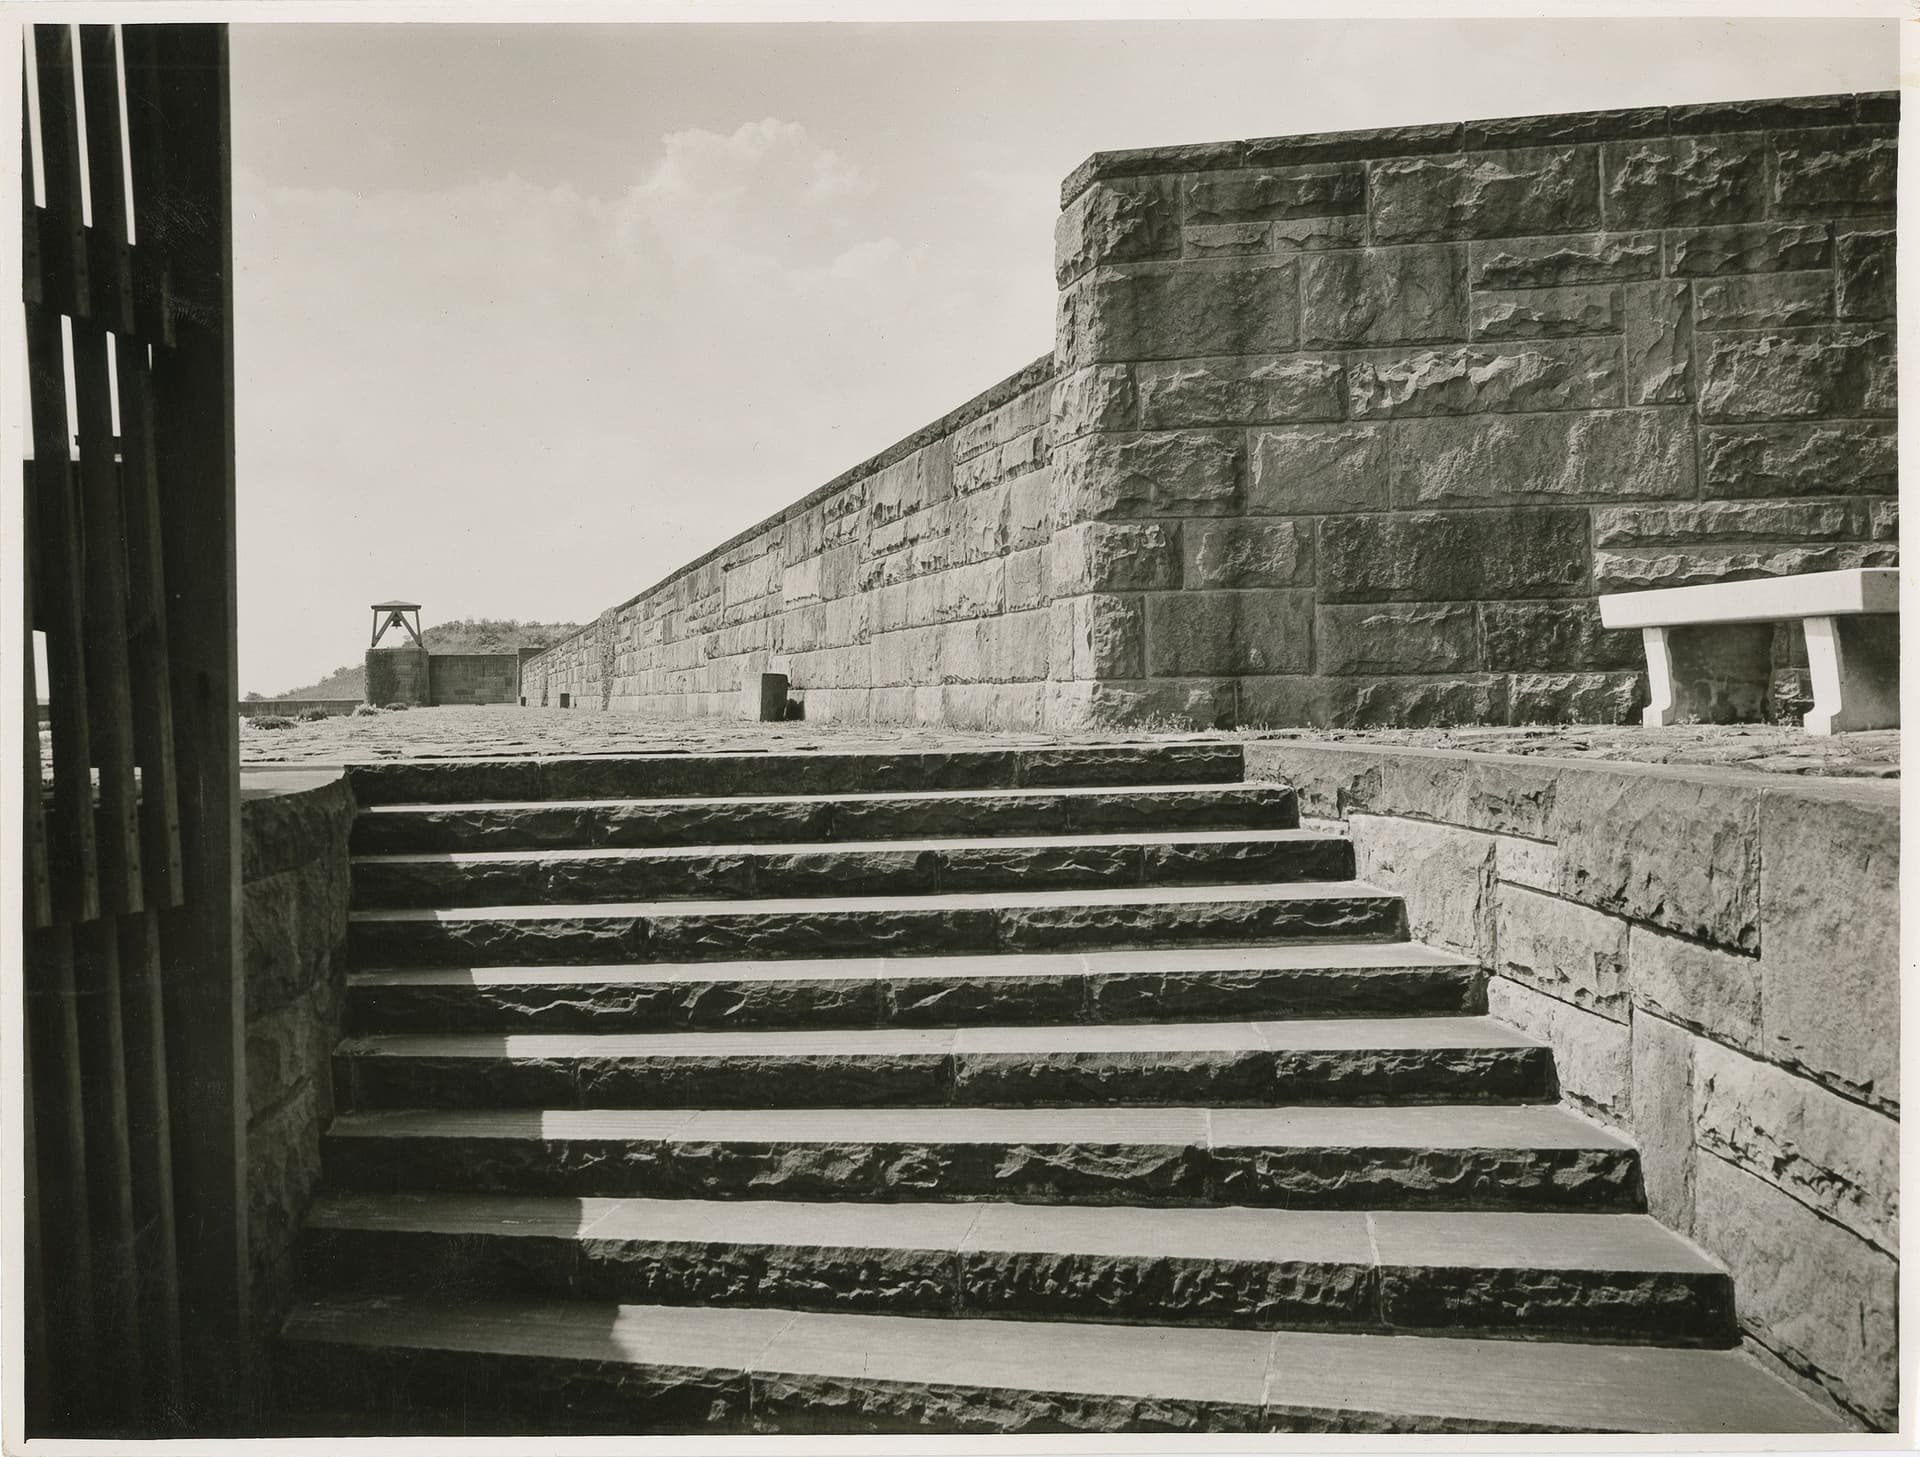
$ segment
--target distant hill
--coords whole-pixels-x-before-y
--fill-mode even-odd
[[[579,624],[522,622],[517,620],[478,619],[445,621],[425,628],[422,637],[430,653],[509,653],[523,646],[547,646],[579,630]],[[364,662],[339,668],[317,682],[270,696],[282,699],[335,698],[358,698],[364,695]],[[406,641],[405,634],[389,633],[383,645]]]

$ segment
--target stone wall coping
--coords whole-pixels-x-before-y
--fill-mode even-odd
[[[1288,166],[1524,147],[1789,128],[1897,123],[1897,91],[1732,101],[1491,119],[1096,152],[1061,183],[1061,206],[1066,207],[1096,181],[1111,178],[1264,166]]]
[[[597,617],[573,634],[550,645],[539,654],[524,660],[523,665],[533,663],[598,629],[598,619],[625,609],[689,575],[730,550],[790,520],[843,489],[868,476],[873,475],[1053,378],[1055,371],[1054,354],[1050,351],[952,410],[835,477],[804,496],[722,542]]]
[[[240,787],[242,802],[299,794],[323,788],[339,781],[345,774],[345,765],[303,763],[296,766],[247,765],[242,767]]]
[[[1398,745],[1371,745],[1356,741],[1291,738],[1283,740],[1247,739],[1245,745],[1248,779],[1274,772],[1263,758],[1303,754],[1370,758],[1382,761],[1401,759],[1510,767],[1519,769],[1673,781],[1723,788],[1748,790],[1828,802],[1844,802],[1882,811],[1897,819],[1900,805],[1900,784],[1895,780],[1793,775],[1709,765],[1681,765],[1559,756],[1531,755]]]

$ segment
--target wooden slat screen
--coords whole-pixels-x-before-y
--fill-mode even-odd
[[[30,143],[23,138],[23,272],[32,457],[23,475],[25,669],[25,1043],[27,1075],[28,1436],[237,1432],[250,1420],[245,1188],[244,1003],[238,962],[238,801],[234,626],[230,168],[224,26],[34,25],[29,45],[44,191],[36,199]],[[36,681],[34,633],[44,641],[47,682]],[[41,734],[39,692],[47,693],[48,734]]]

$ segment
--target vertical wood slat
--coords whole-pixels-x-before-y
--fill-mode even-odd
[[[39,211],[34,203],[31,118],[31,102],[26,83],[26,62],[23,54],[22,69],[21,181],[23,260],[23,300],[30,305],[39,305],[43,299]]]
[[[68,1425],[87,1419],[94,1411],[96,1360],[93,1342],[93,1288],[84,1117],[70,926],[58,924],[27,938],[25,1037],[31,1058],[29,1069],[39,1136],[36,1141],[42,1279],[45,1287],[53,1423]]]
[[[65,24],[40,24],[33,27],[45,191],[40,246],[45,295],[82,318],[90,315],[88,252],[81,199],[80,144],[74,100],[74,59],[70,31]]]
[[[141,768],[141,814],[146,902],[150,905],[179,906],[182,897],[181,820],[171,697],[165,562],[163,556],[150,375],[143,346],[123,340],[115,350],[121,412],[121,476],[129,589],[128,646],[130,659],[134,749]]]
[[[166,1027],[161,990],[162,970],[158,912],[151,906],[144,914],[122,918],[120,925],[125,1058],[129,1100],[129,1139],[135,1223],[139,1321],[147,1382],[146,1409],[155,1417],[180,1410],[183,1364],[171,1143],[172,1124],[166,1070]]]
[[[124,262],[125,210],[120,165],[118,102],[111,26],[87,26],[82,31],[82,70],[89,190],[93,219],[90,270],[93,318],[72,322],[73,370],[81,503],[90,732],[99,779],[97,829],[103,906],[116,914],[142,908],[139,826],[128,653],[127,564],[119,472],[116,462],[107,324],[132,325],[131,275],[114,265]],[[125,273],[123,288],[111,287]]]
[[[22,649],[23,709],[23,808],[24,914],[27,927],[38,930],[52,924],[53,911],[43,793],[43,765],[40,743],[37,675],[34,633],[39,618],[32,544],[37,540],[33,509],[32,464],[26,462],[22,484],[22,529],[24,542],[22,595],[25,606]]]
[[[174,347],[155,350],[151,370],[155,468],[160,490],[159,526],[166,573],[171,695],[181,807],[182,899],[160,917],[174,1184],[177,1207],[193,1214],[178,1221],[182,1326],[193,1333],[193,1358],[186,1373],[188,1404],[202,1430],[247,1421],[253,1398],[247,1229],[244,984],[241,979],[230,152],[226,27],[219,25],[127,26],[122,30],[135,209],[141,244],[165,258],[173,305]]]
[[[117,918],[106,918],[73,928],[76,1040],[83,1070],[80,1090],[85,1128],[85,1163],[90,1221],[92,1278],[95,1301],[95,1357],[115,1378],[101,1394],[100,1420],[120,1425],[128,1420],[142,1391],[138,1307],[134,1262],[135,1227],[127,1105]]]

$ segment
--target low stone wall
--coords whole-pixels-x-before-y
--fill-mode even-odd
[[[1559,759],[1255,740],[1247,744],[1248,776],[1296,786],[1304,815],[1347,823],[1361,877],[1405,896],[1413,936],[1476,958],[1490,971],[1490,1011],[1553,1045],[1566,1097],[1640,1142],[1651,1211],[1732,1269],[1742,1323],[1754,1349],[1810,1390],[1872,1427],[1895,1425],[1900,981],[1897,784]]]
[[[340,1028],[349,893],[348,835],[356,808],[351,789],[339,770],[249,776],[242,789],[242,916],[247,1028],[249,1234],[256,1329],[263,1338],[274,1328],[292,1293],[295,1240],[319,1173],[320,1135],[333,1116],[331,1058]]]
[[[240,717],[247,718],[273,715],[290,716],[308,712],[321,712],[334,715],[349,715],[364,701],[359,698],[314,698],[310,699],[289,699],[243,700],[239,705]]]
[[[1042,722],[1050,667],[1048,613],[1052,494],[1047,426],[1052,368],[1051,357],[1034,364],[623,604],[602,613],[595,624],[521,665],[528,705],[626,709],[667,717],[735,714],[748,673],[785,672],[809,719],[913,719],[981,727],[1031,728]]]

